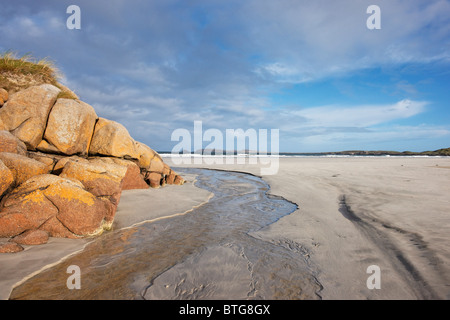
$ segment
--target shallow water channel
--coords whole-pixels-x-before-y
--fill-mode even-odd
[[[297,209],[296,205],[281,198],[268,194],[269,187],[262,179],[245,173],[200,169],[177,168],[179,172],[198,175],[195,185],[214,193],[214,197],[187,214],[142,224],[135,227],[105,233],[87,245],[83,251],[68,258],[59,264],[43,271],[14,289],[10,299],[318,299],[321,288],[309,266],[305,254],[300,248],[285,242],[267,241],[250,235]],[[68,277],[67,268],[73,264],[80,268],[81,289],[68,289],[67,284]]]

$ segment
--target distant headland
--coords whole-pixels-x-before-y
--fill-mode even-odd
[[[407,151],[387,151],[379,150],[375,151],[357,150],[352,150],[333,152],[309,153],[301,153],[307,155],[342,155],[365,156],[388,156],[386,155],[393,156],[450,156],[450,148],[443,148],[438,150],[430,151],[417,152]],[[279,153],[284,155],[297,154],[295,153]]]
[[[418,152],[406,151],[389,151],[379,150],[375,151],[359,150],[351,150],[331,152],[279,152],[278,155],[293,156],[297,156],[301,155],[308,156],[317,156],[338,155],[361,156],[432,156],[450,156],[450,148],[437,149],[439,150]],[[260,153],[256,151],[249,150],[231,151],[212,149],[204,149],[193,152],[184,150],[175,154],[191,154],[212,156],[223,155],[273,155],[269,152],[265,153]],[[174,154],[170,151],[158,151],[159,154]]]

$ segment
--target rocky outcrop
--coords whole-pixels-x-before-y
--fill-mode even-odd
[[[5,89],[1,88],[0,89],[0,107],[3,106],[4,103],[8,100],[8,96],[9,96],[7,91]]]
[[[14,253],[19,252],[24,250],[22,246],[14,242],[7,242],[3,241],[1,242],[0,243],[0,253]]]
[[[9,242],[0,244],[0,251],[11,252],[18,250],[20,245],[45,243],[49,237],[63,237],[76,238],[97,235],[106,229],[111,228],[122,190],[135,189],[156,188],[169,184],[184,184],[184,179],[171,169],[153,149],[146,145],[133,139],[126,128],[118,122],[98,117],[93,107],[78,99],[57,98],[61,90],[50,84],[44,84],[37,86],[33,86],[10,95],[5,89],[0,89],[0,238],[11,238]]]
[[[23,155],[27,155],[27,149],[25,144],[20,140],[8,131],[4,130],[0,130],[0,152],[4,152],[15,153]]]
[[[49,236],[47,232],[42,230],[29,230],[11,239],[11,241],[16,243],[20,245],[37,245],[47,243]]]
[[[38,145],[37,149],[44,151],[55,151],[63,154],[70,155],[76,154],[87,155],[89,151],[89,148],[95,124],[98,118],[93,108],[89,105],[81,101],[70,99],[58,99],[50,112],[47,125],[45,132],[44,137],[46,143]]]
[[[145,182],[139,166],[135,162],[128,160],[118,158],[108,157],[96,157],[91,159],[91,161],[95,161],[103,163],[109,163],[116,164],[127,168],[126,172],[122,182],[122,190],[141,189],[146,189],[150,186]]]
[[[93,135],[90,149],[90,153],[94,155],[112,156],[113,157],[133,159],[139,159],[139,154],[136,149],[135,143],[124,126],[114,121],[108,120],[100,117],[95,126],[94,135]]]
[[[35,160],[19,154],[2,152],[0,155],[0,159],[9,169],[12,173],[14,178],[14,185],[17,186],[21,184],[34,176],[42,174],[49,173],[47,166],[41,162]]]
[[[28,153],[27,151],[27,156],[32,159],[36,160],[42,163],[47,167],[48,171],[54,173],[55,167],[58,162],[63,159],[67,159],[68,158],[60,155],[41,153],[43,152],[35,152],[29,151]]]
[[[50,236],[76,238],[78,237],[95,235],[100,233],[111,226],[111,207],[107,200],[96,196],[86,190],[81,182],[74,179],[66,179],[52,174],[44,174],[29,179],[2,199],[0,215],[0,237],[13,237],[19,235],[28,230],[42,230],[47,232]]]
[[[11,187],[14,182],[14,178],[13,174],[7,166],[0,160],[0,199],[7,190]]]
[[[83,162],[77,162],[69,161],[64,167],[60,177],[80,181],[88,192],[99,198],[103,199],[108,206],[107,215],[104,216],[105,223],[112,224],[117,207],[118,206],[122,190],[122,183],[128,169],[124,166],[113,164],[91,161],[87,163]]]
[[[34,86],[18,92],[12,95],[0,110],[0,118],[4,124],[5,128],[26,144],[28,149],[35,150],[37,146],[41,141],[46,127],[48,115],[56,100],[60,90],[54,86],[49,84],[44,84],[39,86]]]

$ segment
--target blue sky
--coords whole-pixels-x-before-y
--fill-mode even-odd
[[[194,121],[203,121],[203,129],[216,128],[225,133],[225,129],[280,129],[280,152],[314,152],[347,150],[351,149],[413,151],[433,150],[450,146],[450,0],[343,0],[339,1],[309,0],[210,0],[94,1],[7,1],[1,0],[0,51],[12,50],[20,54],[30,53],[37,58],[50,57],[65,75],[62,81],[75,91],[81,99],[94,107],[98,115],[124,124],[134,138],[158,150],[170,151],[178,142],[171,140],[171,133],[179,127],[193,131]],[[67,8],[72,3],[81,8],[81,30],[70,30],[66,28]],[[381,30],[370,30],[366,27],[367,7],[374,4],[381,8]]]

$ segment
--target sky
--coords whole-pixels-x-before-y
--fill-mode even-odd
[[[127,128],[133,138],[146,144],[158,151],[170,151],[180,141],[171,141],[172,133],[179,128],[189,130],[194,140],[194,121],[201,121],[203,130],[216,129],[224,134],[227,129],[279,130],[279,152],[318,152],[352,150],[367,150],[424,151],[450,147],[450,1],[444,0],[208,0],[95,1],[67,0],[12,1],[0,0],[0,52],[12,50],[20,56],[29,53],[38,59],[48,58],[54,62],[63,75],[60,81],[77,93],[81,100],[93,106],[99,116],[119,122]],[[66,24],[73,12],[66,13],[68,5],[77,5],[80,9],[80,29],[69,29]],[[375,17],[366,11],[371,4],[380,7],[380,29],[368,29],[367,21]]]

